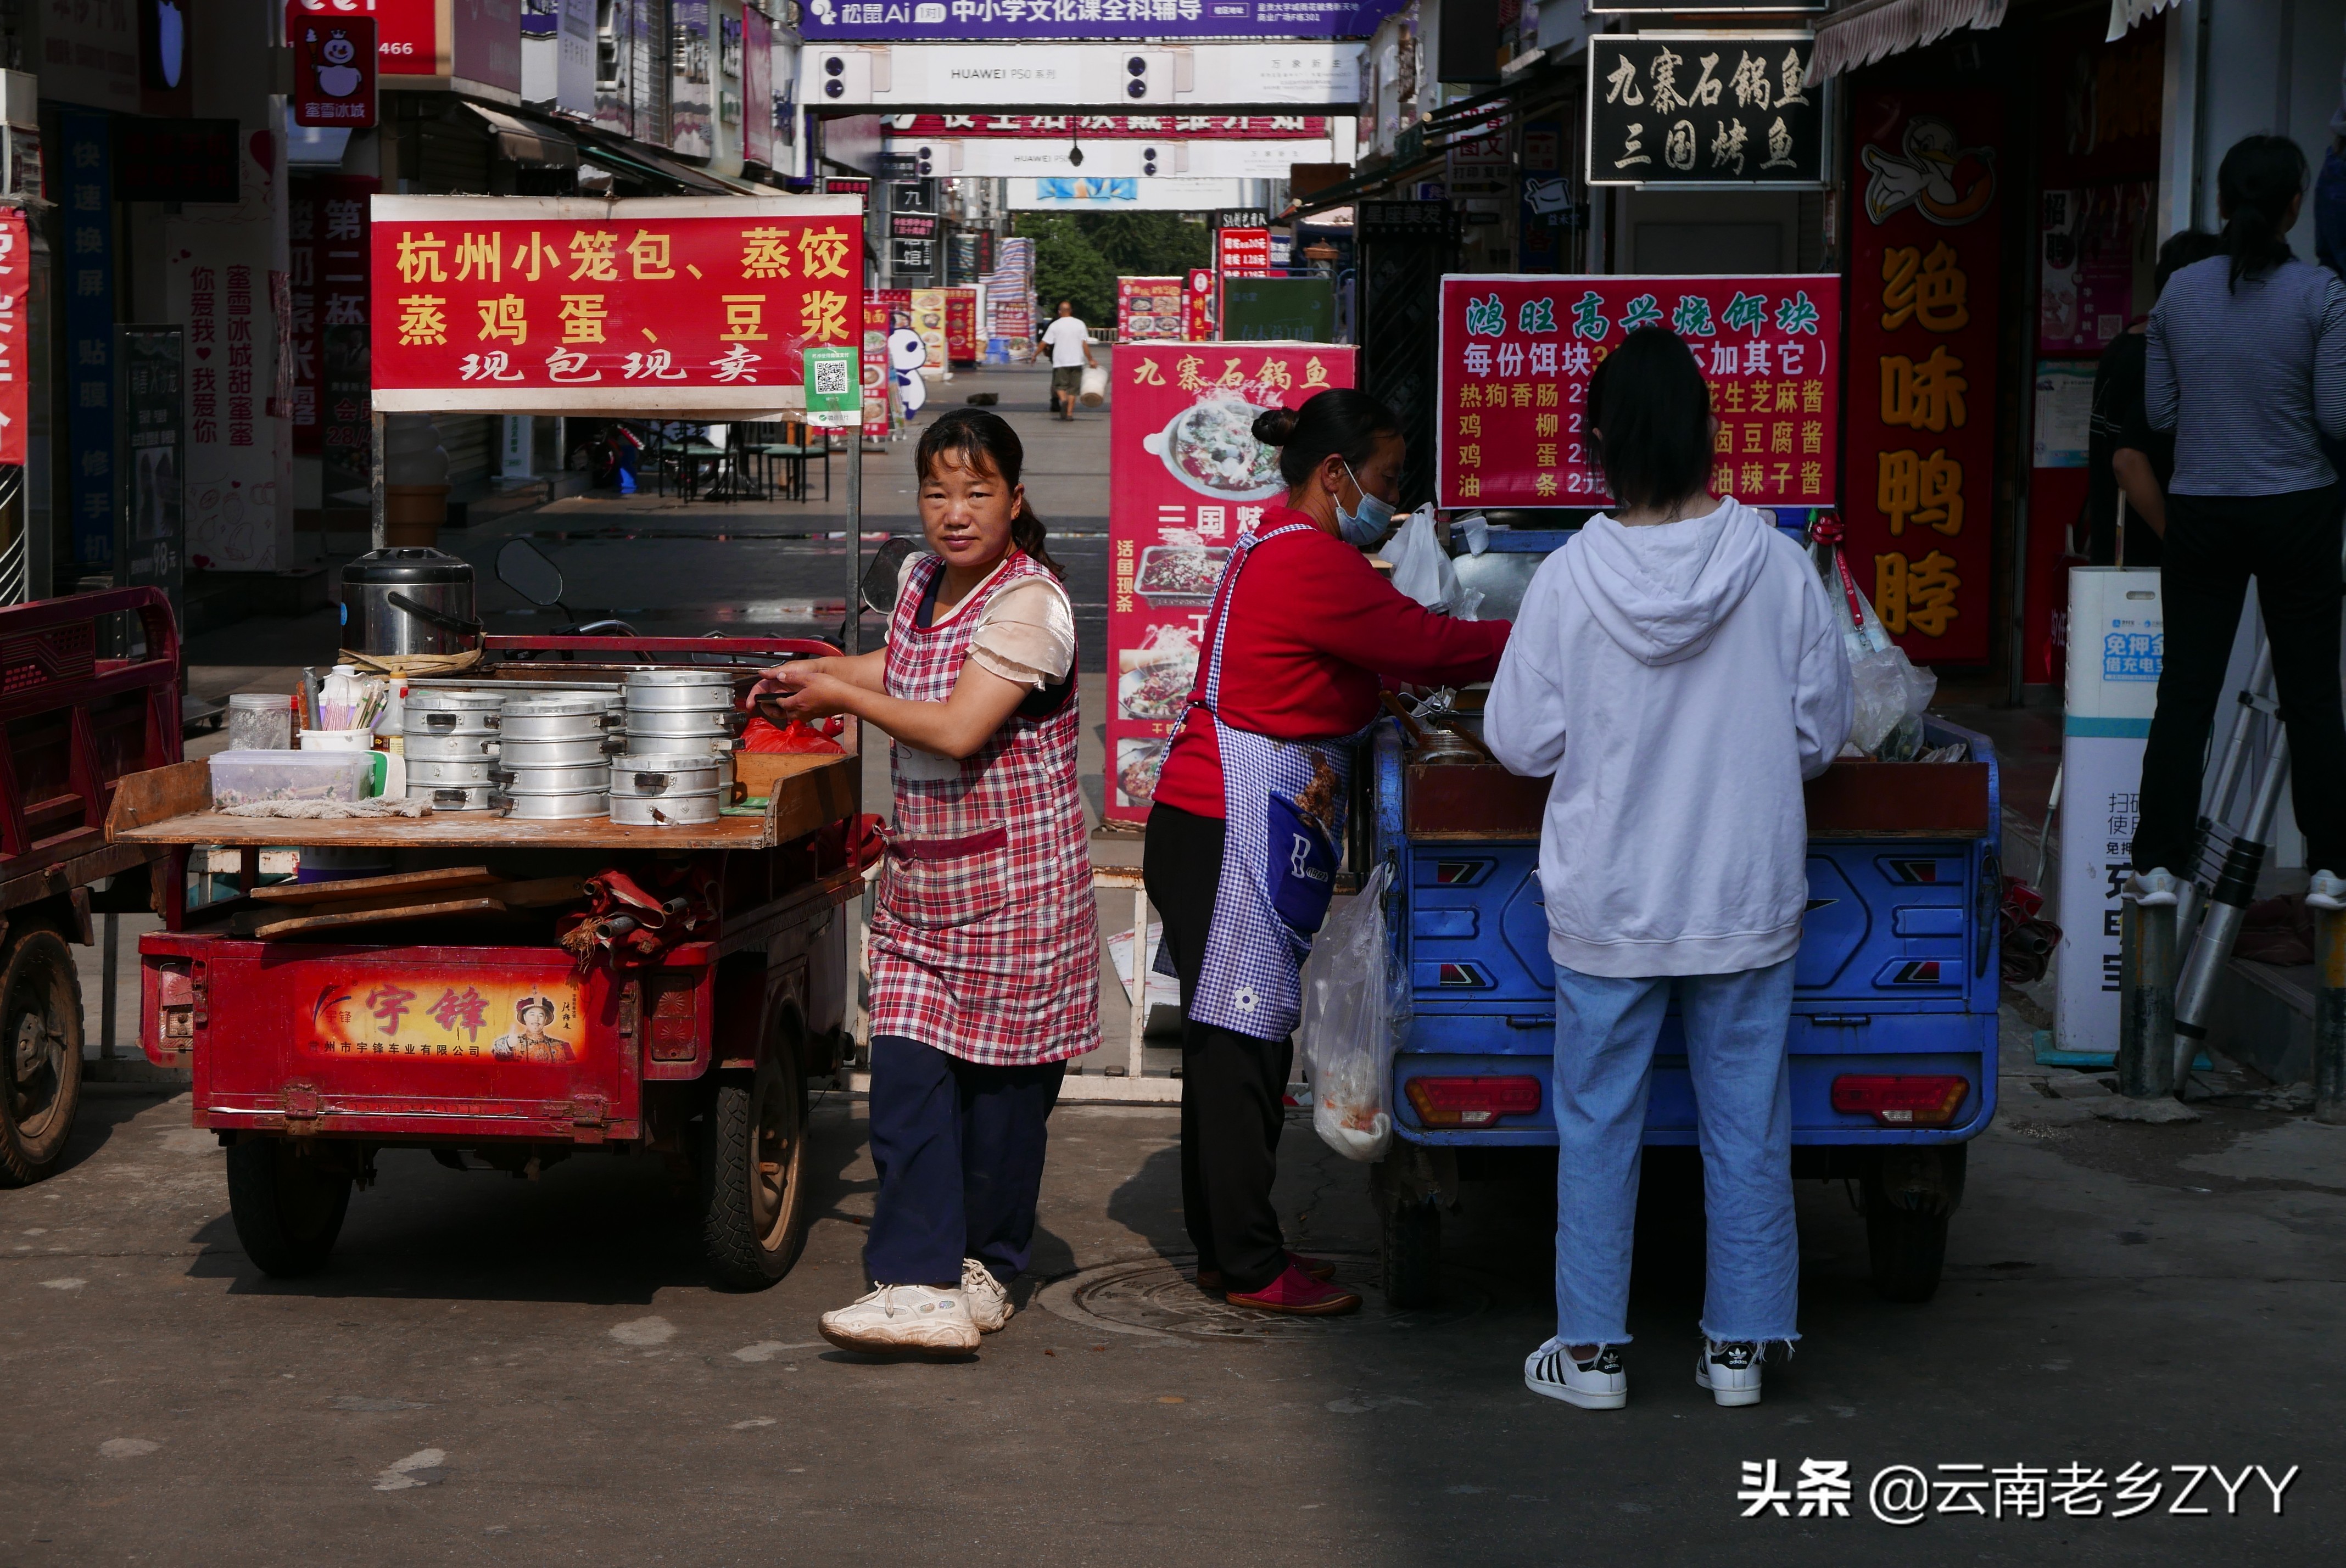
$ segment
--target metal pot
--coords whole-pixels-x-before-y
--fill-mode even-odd
[[[607,735],[601,738],[562,740],[505,740],[499,749],[504,766],[515,769],[568,768],[594,765],[607,765],[609,756],[624,744],[618,737]]]
[[[661,692],[680,692],[718,687],[729,693],[734,677],[730,670],[710,667],[637,669],[627,672],[626,685],[631,697],[640,693]]]
[[[484,782],[476,786],[422,786],[411,784],[407,799],[425,800],[436,811],[486,810],[492,808],[491,786]]]
[[[474,576],[470,563],[432,548],[395,547],[370,552],[342,568],[343,646],[367,655],[385,657],[464,652],[478,647],[483,627],[474,612]]]
[[[503,790],[496,795],[495,808],[500,814],[527,820],[559,820],[597,818],[607,814],[607,794],[604,791],[561,793],[514,793]]]
[[[518,768],[508,763],[496,769],[491,777],[509,794],[564,794],[607,791],[612,776],[609,762],[600,760],[590,764],[564,767]]]
[[[732,715],[726,713],[699,712],[664,712],[649,713],[631,709],[627,733],[632,740],[663,741],[673,738],[690,738],[699,743],[719,738],[729,739],[736,732]],[[682,748],[658,746],[656,749],[700,749],[701,744]]]
[[[502,738],[510,741],[561,741],[600,740],[607,732],[607,710],[597,700],[586,698],[507,702],[496,723]]]
[[[491,758],[456,761],[421,760],[411,758],[406,764],[406,778],[412,794],[418,786],[451,786],[467,788],[484,787],[491,783],[496,761]]]
[[[467,735],[486,736],[495,733],[495,720],[505,699],[498,693],[475,689],[446,689],[418,691],[412,688],[402,703],[403,736],[409,738]]]
[[[717,757],[704,753],[668,753],[622,757],[609,766],[609,789],[615,801],[622,798],[655,798],[670,795],[688,795],[715,790],[719,784]]]
[[[614,823],[655,827],[688,826],[719,821],[720,810],[718,793],[714,789],[700,792],[654,797],[610,797],[609,817]]]
[[[401,748],[412,766],[416,763],[483,763],[497,759],[500,746],[495,734],[485,731],[460,732],[448,735],[410,733],[403,737]]]

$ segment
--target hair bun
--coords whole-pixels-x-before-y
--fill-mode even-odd
[[[1251,426],[1254,437],[1268,445],[1278,446],[1285,444],[1294,434],[1299,417],[1296,411],[1283,407],[1272,407],[1259,414]]]

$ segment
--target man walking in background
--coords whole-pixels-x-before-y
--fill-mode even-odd
[[[1086,324],[1075,315],[1071,300],[1060,300],[1056,317],[1040,337],[1030,361],[1040,358],[1045,349],[1050,350],[1052,367],[1052,403],[1055,416],[1071,422],[1081,389],[1082,372],[1086,366],[1096,367],[1090,347]]]

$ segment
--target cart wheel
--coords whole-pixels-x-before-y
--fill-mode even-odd
[[[719,1283],[738,1289],[762,1289],[784,1276],[798,1258],[808,1225],[805,1081],[795,1037],[781,1041],[747,1082],[720,1081],[710,1107],[704,1156],[699,1163],[703,1201],[703,1250]]]
[[[1383,1289],[1390,1305],[1397,1309],[1429,1306],[1439,1298],[1441,1285],[1441,1212],[1434,1201],[1400,1198],[1387,1206],[1382,1223],[1381,1254]]]
[[[266,1273],[276,1278],[296,1278],[314,1273],[324,1266],[344,1221],[352,1191],[352,1178],[300,1156],[288,1140],[273,1137],[241,1138],[227,1150],[229,1188],[232,1223],[249,1257]]]
[[[82,1076],[83,1032],[78,977],[68,949],[57,932],[38,927],[27,931],[13,946],[0,977],[0,1186],[24,1186],[52,1174],[64,1155],[76,1112]]]
[[[1878,1176],[1869,1176],[1863,1185],[1872,1285],[1882,1298],[1892,1302],[1916,1303],[1931,1300],[1939,1286],[1943,1267],[1950,1216],[1943,1208],[1912,1208],[1895,1202]]]

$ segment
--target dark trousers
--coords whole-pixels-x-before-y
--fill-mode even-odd
[[[1184,1021],[1181,1151],[1185,1222],[1203,1268],[1219,1268],[1229,1290],[1251,1292],[1266,1286],[1287,1268],[1283,1237],[1270,1196],[1293,1051],[1291,1039],[1264,1040],[1193,1020]],[[1144,881],[1163,922],[1163,944],[1179,975],[1185,1007],[1198,983],[1223,860],[1225,824],[1160,803],[1150,809],[1144,857]]]
[[[1012,1068],[972,1064],[902,1036],[877,1035],[872,1039],[869,1135],[881,1182],[864,1254],[867,1273],[876,1285],[959,1286],[964,1257],[977,1257],[1005,1287],[1025,1269],[1029,1258],[1047,1141],[1046,1124],[1065,1077],[1065,1063]]]
[[[2249,577],[2255,577],[2290,752],[2294,808],[2313,870],[2346,871],[2346,715],[2341,715],[2341,489],[2333,485],[2318,490],[2250,498],[2169,495],[2161,589],[2166,641],[2157,708],[2146,749],[2132,863],[2140,871],[2164,866],[2188,878],[2193,867],[2205,755]]]

